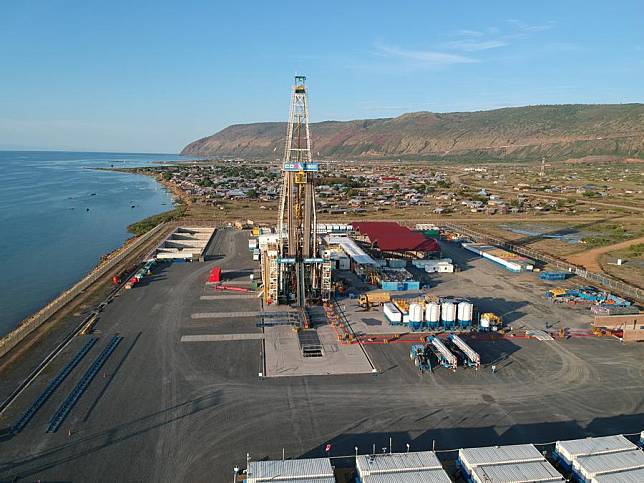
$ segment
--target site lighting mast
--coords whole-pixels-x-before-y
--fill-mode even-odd
[[[279,274],[278,288],[279,298],[288,302],[294,301],[297,306],[304,307],[309,299],[319,299],[324,297],[321,285],[325,262],[318,254],[318,244],[314,184],[314,174],[319,171],[319,164],[311,161],[311,142],[309,126],[306,76],[296,76],[291,96],[290,111],[282,169],[283,180],[280,198],[278,226],[279,240],[278,258]]]

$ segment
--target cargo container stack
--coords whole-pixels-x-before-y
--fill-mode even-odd
[[[621,435],[562,441],[556,443],[553,456],[564,470],[570,473],[575,480],[585,482],[591,482],[644,481],[644,452],[628,439]]]
[[[532,444],[515,445],[460,449],[457,464],[467,481],[477,483],[502,482],[561,482],[565,481],[562,475],[548,462],[540,451]]]

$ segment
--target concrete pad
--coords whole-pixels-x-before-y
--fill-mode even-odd
[[[261,312],[257,311],[243,311],[239,312],[213,312],[195,313],[191,314],[191,319],[226,318],[252,317],[254,317],[261,315]]]
[[[528,335],[535,338],[540,341],[554,341],[554,338],[545,332],[541,330],[530,330],[526,331],[527,336]]]
[[[238,299],[236,300],[245,299],[254,299],[258,298],[258,294],[241,294],[237,295],[231,294],[223,294],[219,295],[206,295],[200,296],[200,300],[231,300]]]
[[[333,326],[327,325],[318,328],[318,335],[323,346],[324,356],[320,357],[304,358],[301,353],[296,332],[290,327],[285,326],[267,327],[265,331],[265,353],[266,377],[356,374],[373,373],[373,368],[363,349],[359,344],[347,345],[340,345]]]
[[[264,338],[264,335],[260,333],[249,333],[247,334],[212,334],[190,335],[185,335],[181,337],[181,342],[205,342],[228,341],[253,340],[260,340]]]

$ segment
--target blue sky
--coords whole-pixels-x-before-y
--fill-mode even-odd
[[[287,119],[291,76],[303,72],[309,78],[311,120],[391,117],[413,111],[465,111],[544,103],[619,103],[644,101],[644,2],[640,0],[535,0],[317,1],[122,1],[0,0],[0,147],[12,147],[151,152],[175,152],[194,139],[214,133],[230,124]]]

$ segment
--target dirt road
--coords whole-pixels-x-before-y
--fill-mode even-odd
[[[566,257],[569,262],[580,266],[584,266],[587,270],[595,272],[601,272],[603,271],[599,263],[599,256],[606,253],[626,248],[632,245],[640,243],[644,243],[644,237],[633,239],[615,244],[596,248]]]

